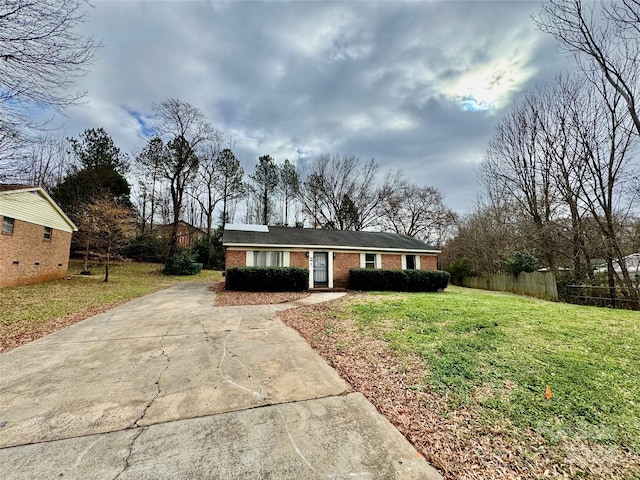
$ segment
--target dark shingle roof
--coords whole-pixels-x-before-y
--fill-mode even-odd
[[[266,245],[294,247],[309,247],[313,246],[374,249],[415,250],[434,252],[439,251],[435,248],[412,237],[392,233],[343,231],[339,230],[281,227],[275,227],[269,226],[267,233],[247,226],[251,230],[241,230],[239,226],[225,227],[222,240],[224,246],[243,245]]]
[[[37,187],[27,185],[19,184],[0,184],[0,192],[11,191],[21,190],[26,189],[36,188]]]

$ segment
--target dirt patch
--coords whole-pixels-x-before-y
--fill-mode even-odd
[[[214,306],[231,306],[254,305],[261,305],[285,303],[295,301],[309,296],[309,292],[246,292],[221,290],[223,291],[217,291],[214,302]]]
[[[422,455],[448,479],[469,480],[568,478],[623,478],[631,472],[639,472],[638,459],[632,453],[604,446],[576,444],[568,439],[558,445],[550,445],[536,432],[514,428],[506,419],[490,425],[471,406],[452,409],[445,396],[426,389],[424,380],[428,367],[421,357],[390,350],[386,341],[362,333],[353,321],[337,316],[330,311],[351,301],[348,296],[330,303],[321,304],[284,311],[278,314],[285,323],[298,331],[356,391],[363,393],[368,399],[415,447]],[[479,391],[478,396],[509,396],[512,385],[506,385],[500,392]]]

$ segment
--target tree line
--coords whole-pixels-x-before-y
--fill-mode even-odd
[[[499,122],[479,170],[479,177],[484,187],[484,197],[474,212],[459,220],[456,234],[445,251],[446,261],[455,270],[471,273],[490,274],[504,271],[515,254],[526,252],[536,258],[538,264],[554,272],[567,271],[571,273],[569,281],[594,283],[595,260],[599,259],[607,265],[606,284],[611,287],[621,285],[628,294],[637,298],[638,279],[627,268],[624,257],[640,250],[640,163],[638,156],[640,125],[637,101],[640,69],[640,2],[632,0],[614,3],[585,3],[579,0],[553,0],[546,3],[536,20],[541,30],[553,35],[565,51],[574,55],[579,65],[579,73],[557,77],[550,85],[539,86],[519,96]]]
[[[376,229],[413,236],[437,246],[442,245],[456,219],[456,214],[445,205],[443,196],[435,187],[417,185],[407,180],[399,170],[382,176],[378,162],[372,159],[363,163],[357,155],[323,155],[294,163],[286,159],[279,163],[270,155],[260,155],[252,172],[246,173],[234,152],[233,142],[220,130],[213,127],[201,111],[189,103],[175,99],[168,99],[154,105],[153,135],[133,155],[122,152],[103,128],[87,129],[76,138],[43,137],[29,144],[18,159],[15,178],[26,183],[44,186],[81,229],[74,241],[75,248],[88,252],[98,236],[108,237],[110,248],[115,246],[116,238],[136,237],[140,248],[163,232],[168,238],[165,254],[169,257],[178,252],[178,223],[183,220],[205,232],[206,242],[219,242],[221,227],[228,222],[250,223],[350,230]],[[99,229],[98,211],[104,218],[109,210],[134,226],[133,230],[111,228],[115,234]],[[129,216],[120,214],[122,209],[129,212]]]

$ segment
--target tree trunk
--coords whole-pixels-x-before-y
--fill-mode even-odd
[[[110,258],[109,253],[108,251],[107,254],[105,258],[105,274],[104,281],[105,283],[108,282],[109,276],[109,262]]]

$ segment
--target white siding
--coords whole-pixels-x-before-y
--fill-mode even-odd
[[[51,202],[38,191],[28,190],[18,190],[14,191],[0,192],[0,215],[35,224],[49,227],[66,232],[72,232],[76,230],[75,226],[58,211]]]

